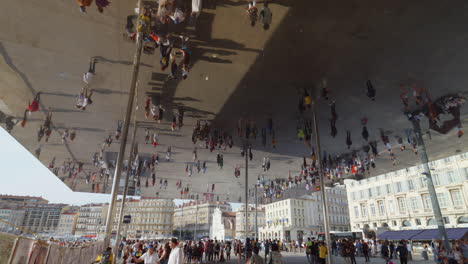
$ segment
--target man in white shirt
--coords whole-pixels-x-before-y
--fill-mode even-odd
[[[172,238],[170,242],[171,252],[169,257],[168,264],[183,264],[183,258],[181,250],[179,246],[178,247],[178,242],[176,238]],[[146,264],[146,262],[144,263]]]
[[[159,258],[158,254],[155,253],[154,250],[153,246],[149,246],[148,250],[149,251],[145,253],[139,258],[133,257],[134,262],[136,263],[140,263],[144,262],[146,264],[159,264]]]

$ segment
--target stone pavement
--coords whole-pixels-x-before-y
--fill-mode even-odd
[[[282,252],[283,260],[285,264],[307,264],[307,259],[305,253],[296,253]],[[429,261],[423,261],[419,256],[415,256],[413,261],[408,261],[409,264],[413,263],[416,264],[434,264],[431,257]],[[376,257],[372,257],[370,260],[370,264],[385,264],[384,259]],[[333,264],[345,264],[344,259],[341,257],[333,257]],[[236,256],[232,256],[230,262],[223,262],[226,263],[233,264],[237,264],[238,260]],[[357,264],[364,264],[366,260],[362,257],[356,257]],[[399,260],[393,259],[394,264],[400,264]],[[260,256],[264,256],[263,252],[260,252]],[[216,262],[202,262],[205,263],[218,263]],[[120,264],[121,260],[116,263]],[[244,262],[240,262],[240,264],[244,264]]]

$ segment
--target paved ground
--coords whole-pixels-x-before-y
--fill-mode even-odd
[[[285,264],[307,264],[307,260],[306,255],[302,253],[298,253],[294,254],[295,253],[282,252],[283,259]],[[422,260],[418,255],[412,261],[408,261],[408,263],[427,264],[431,264],[435,262],[431,261],[426,261]],[[385,260],[381,258],[373,257],[370,259],[370,263],[377,264],[385,264]],[[341,257],[333,257],[333,264],[345,264],[344,259]],[[235,264],[239,262],[236,256],[232,256],[231,261],[226,262],[224,263],[228,263]],[[357,257],[355,261],[359,264],[365,264],[365,259],[361,257]],[[396,264],[400,264],[399,260],[394,259],[393,262]],[[263,252],[259,252],[263,259],[264,255]],[[212,263],[218,263],[217,261]],[[242,260],[240,263],[243,264]],[[203,262],[206,263],[211,263],[209,262]]]
[[[197,119],[211,120],[216,127],[234,134],[238,118],[254,120],[259,128],[264,127],[268,116],[273,116],[278,144],[278,149],[261,146],[259,140],[253,141],[254,158],[250,166],[249,182],[253,183],[261,173],[261,161],[264,156],[271,156],[272,167],[266,178],[285,178],[291,170],[294,175],[300,166],[302,156],[308,156],[310,150],[296,138],[296,128],[301,118],[297,115],[298,89],[316,86],[324,76],[328,79],[332,98],[336,99],[338,115],[338,135],[333,139],[329,134],[330,111],[326,102],[319,102],[318,114],[323,150],[332,155],[348,152],[345,145],[345,130],[351,130],[354,151],[364,144],[360,138],[360,118],[369,117],[369,128],[372,139],[379,139],[378,128],[385,129],[395,146],[395,135],[402,135],[409,124],[403,116],[398,87],[400,83],[417,83],[429,89],[433,98],[454,92],[466,92],[467,77],[463,70],[467,65],[465,15],[468,7],[464,1],[457,0],[446,3],[435,0],[410,2],[402,0],[378,3],[367,0],[342,1],[276,0],[270,5],[275,19],[269,31],[264,31],[260,25],[251,28],[245,11],[246,1],[236,0],[205,1],[197,28],[188,27],[184,32],[192,37],[193,65],[188,80],[166,82],[167,72],[160,72],[159,54],[143,56],[139,85],[137,117],[141,125],[159,132],[161,145],[156,149],[143,144],[143,129],[139,129],[137,138],[142,156],[148,156],[158,152],[163,157],[167,147],[172,145],[173,161],[161,163],[157,170],[157,180],[168,179],[168,189],[159,189],[159,185],[144,187],[147,174],[141,180],[142,195],[170,198],[182,198],[174,183],[181,180],[184,186],[190,186],[190,197],[202,199],[204,193],[211,193],[214,199],[238,202],[244,184],[243,177],[234,178],[234,168],[244,163],[239,150],[242,140],[235,137],[235,147],[222,152],[225,161],[224,170],[216,169],[216,155],[198,147],[198,159],[207,162],[207,174],[195,173],[189,179],[184,168],[192,163],[191,130]],[[97,171],[90,161],[105,138],[114,131],[125,110],[134,46],[121,38],[126,16],[133,13],[136,1],[116,1],[101,15],[91,8],[86,15],[80,14],[74,1],[34,0],[5,0],[0,13],[0,111],[19,117],[35,92],[43,91],[43,110],[50,107],[54,110],[54,131],[49,143],[37,143],[36,132],[44,117],[43,113],[34,114],[25,128],[16,127],[13,132],[14,137],[32,153],[40,144],[42,148],[40,159],[46,166],[55,156],[58,167],[67,159],[85,163],[85,169],[75,180],[60,172],[59,177],[74,190],[91,192],[91,185],[85,183],[85,176]],[[92,104],[85,112],[74,108],[75,98],[82,86],[82,75],[91,56],[101,57],[93,87],[96,91]],[[468,147],[466,138],[457,139],[453,130],[445,136],[432,132],[432,139],[426,138],[431,159],[445,157]],[[162,125],[145,119],[142,112],[146,92],[161,94],[162,102],[167,111]],[[374,175],[416,164],[419,158],[410,152],[397,153],[397,165],[393,167],[387,154],[379,157]],[[186,110],[186,126],[179,132],[170,132],[169,125],[173,110],[182,104]],[[364,95],[365,79],[371,79],[377,89],[377,99],[374,103]],[[78,135],[74,141],[62,144],[59,134],[67,128],[75,129]],[[109,161],[115,160],[118,144],[114,144],[107,150]],[[99,192],[109,192],[110,188],[104,183],[111,179],[101,178]],[[462,119],[465,125],[467,110],[464,106]],[[211,184],[216,184],[215,190],[210,192]],[[309,111],[304,119],[311,119]]]

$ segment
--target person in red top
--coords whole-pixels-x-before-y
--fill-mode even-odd
[[[35,96],[35,97],[32,102],[29,103],[28,108],[28,109],[30,115],[33,111],[34,112],[38,111],[39,107],[40,97],[40,92],[38,92]]]

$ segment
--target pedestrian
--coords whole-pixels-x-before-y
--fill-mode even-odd
[[[94,0],[96,1],[95,3],[97,7],[98,11],[98,12],[103,13],[104,9],[104,7],[106,7],[111,3],[107,0]]]
[[[83,81],[88,85],[90,85],[91,84],[95,74],[95,65],[97,61],[95,58],[91,58],[89,63],[89,67],[87,72],[84,73],[83,77]]]
[[[170,252],[168,264],[183,264],[183,258],[181,250],[179,246],[177,245],[179,244],[176,238],[172,238],[170,242],[171,252]]]
[[[400,241],[398,246],[396,250],[400,259],[400,264],[407,264],[408,262],[408,250],[406,246],[407,245],[404,245],[403,241]]]
[[[93,0],[77,0],[77,2],[79,5],[80,10],[82,13],[86,13],[86,7],[90,6],[92,4]]]
[[[365,262],[370,262],[369,255],[370,248],[369,247],[368,243],[364,241],[361,246],[361,249],[363,254],[365,258]]]
[[[263,25],[264,30],[268,30],[270,27],[271,22],[272,24],[272,17],[273,15],[271,10],[268,6],[268,1],[264,0],[264,5],[261,11],[260,12],[260,16],[259,18]]]
[[[421,252],[422,259],[423,258],[426,262],[428,259],[428,246],[425,244]]]
[[[114,259],[114,255],[112,252],[112,248],[108,247],[107,248],[107,249],[100,253],[95,260],[94,263],[105,264],[109,264],[113,263]]]
[[[363,126],[362,132],[361,134],[364,140],[365,139],[367,141],[368,141],[369,135],[369,133],[366,126]]]
[[[386,241],[382,244],[381,248],[380,253],[382,256],[383,259],[384,257],[385,263],[387,263],[389,262],[389,254],[390,256],[389,252],[388,241]]]
[[[33,100],[28,105],[28,109],[27,109],[30,115],[31,115],[32,112],[34,112],[38,111],[40,102],[40,96],[41,92],[37,92]],[[26,120],[26,118],[23,119]],[[23,127],[25,126],[23,125],[22,125]]]
[[[115,132],[115,139],[118,140],[119,140],[122,130],[122,125],[123,125],[121,120],[120,119],[117,123],[117,128]]]
[[[351,133],[348,129],[346,132],[346,144],[348,149],[350,149],[350,148],[352,144],[351,135]]]
[[[132,260],[133,258],[134,263],[154,264],[159,264],[159,257],[157,253],[156,254],[153,245],[150,245],[147,252],[142,254],[141,256],[137,258],[138,257],[133,256]],[[112,263],[114,262],[109,262]]]
[[[319,264],[324,264],[326,263],[327,251],[327,247],[325,246],[325,242],[321,242],[319,247],[318,249],[319,255],[318,253]]]
[[[390,257],[389,255],[390,260],[391,258],[392,260],[395,253],[395,246],[392,240],[389,245],[389,251]]]
[[[263,257],[262,259],[260,255],[259,257],[259,248],[258,246],[254,246],[253,251],[253,255],[251,261],[248,263],[253,264],[264,264],[264,262]]]
[[[256,0],[253,0],[251,3],[250,1],[248,7],[247,12],[249,16],[249,18],[251,22],[251,26],[254,27],[258,18],[258,10],[256,6]]]
[[[376,91],[373,85],[370,80],[367,80],[366,82],[367,92],[368,93],[366,93],[369,98],[373,101],[375,101]]]
[[[281,253],[279,251],[279,245],[275,243],[274,242],[271,246],[271,253],[268,255],[270,256],[267,262],[265,263],[272,264],[284,264]]]

